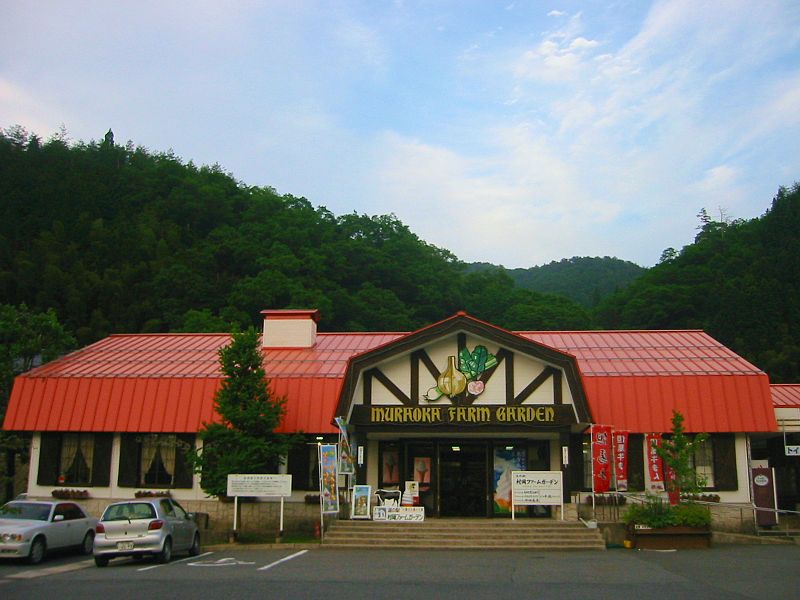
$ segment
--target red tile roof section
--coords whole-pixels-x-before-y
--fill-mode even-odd
[[[774,384],[770,386],[772,401],[775,408],[800,408],[800,384]]]
[[[146,334],[138,335],[114,335],[16,378],[4,425],[7,430],[159,431],[194,432],[206,421],[214,420],[213,397],[219,384],[218,350],[229,342],[228,334]],[[777,430],[767,376],[702,331],[593,331],[585,332],[520,332],[522,337],[577,356],[594,421],[638,432],[669,430],[672,405],[684,413],[689,431],[773,431]],[[337,430],[330,425],[349,358],[404,337],[403,333],[318,333],[314,348],[263,349],[264,365],[274,393],[287,397],[287,410],[281,430],[331,434]]]

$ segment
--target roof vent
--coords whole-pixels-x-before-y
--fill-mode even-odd
[[[309,348],[314,346],[316,341],[316,325],[320,317],[320,312],[316,309],[286,309],[282,310],[265,310],[260,313],[264,315],[263,336],[263,347],[278,348]]]

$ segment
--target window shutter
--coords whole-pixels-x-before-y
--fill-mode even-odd
[[[121,434],[121,441],[118,480],[119,487],[137,487],[138,483],[139,459],[139,452],[138,443],[136,440],[136,434]]]
[[[570,489],[575,491],[584,489],[584,475],[583,452],[583,441],[585,436],[582,434],[570,436],[569,453],[569,466],[568,468],[571,473],[570,478]]]
[[[634,491],[643,491],[645,488],[644,471],[644,438],[643,434],[629,434],[628,479],[629,490]]]
[[[56,485],[58,480],[59,462],[59,458],[61,446],[61,433],[44,432],[40,434],[40,445],[37,484],[44,486]]]
[[[91,485],[97,487],[105,487],[110,485],[110,479],[111,457],[113,441],[113,434],[109,433],[94,433],[94,448],[92,470],[92,478]]]
[[[187,460],[186,455],[187,450],[195,448],[195,436],[191,434],[178,434],[176,437],[178,444],[175,456],[175,470],[173,482],[175,488],[193,488],[193,475],[191,466]]]
[[[314,488],[309,481],[309,448],[313,448],[315,452],[318,447],[307,445],[304,439],[302,442],[295,445],[290,449],[288,456],[287,473],[292,475],[292,488],[300,490],[309,490]]]
[[[731,433],[726,433],[722,434],[715,434],[710,437],[713,444],[713,453],[714,475],[715,490],[720,491],[734,491],[738,489],[738,481],[736,465],[735,435]]]

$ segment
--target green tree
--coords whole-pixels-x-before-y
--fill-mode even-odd
[[[246,332],[234,334],[231,343],[219,351],[220,367],[224,379],[215,397],[215,408],[220,417],[220,423],[206,423],[198,434],[204,446],[200,451],[189,450],[188,458],[195,471],[201,474],[201,486],[207,494],[220,496],[227,492],[227,475],[241,473],[275,473],[281,459],[297,440],[297,436],[275,433],[284,412],[285,399],[272,397],[261,360],[258,332],[250,327]]]
[[[0,305],[0,424],[4,420],[15,376],[30,370],[38,363],[45,363],[61,355],[75,346],[75,340],[60,324],[55,313],[52,309],[42,313],[32,312],[24,303],[19,306]],[[0,431],[0,452],[5,459],[0,467],[0,478],[4,497],[8,498],[13,495],[13,480],[17,455],[25,455],[28,447],[28,437],[14,432]]]
[[[672,470],[671,477],[666,478],[668,492],[676,492],[680,494],[696,494],[700,492],[707,482],[704,476],[698,475],[694,467],[694,456],[696,448],[707,439],[708,435],[704,433],[698,434],[691,438],[685,434],[683,425],[684,417],[680,412],[673,410],[672,427],[670,437],[662,439],[661,447],[657,447],[658,455],[662,458],[667,468]]]

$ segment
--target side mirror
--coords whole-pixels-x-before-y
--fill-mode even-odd
[[[64,520],[65,519],[64,515],[61,514],[53,516],[53,521],[55,522],[59,522]]]
[[[189,513],[186,513],[186,519],[189,520],[194,520],[195,518],[195,514],[191,512],[187,512]]]

